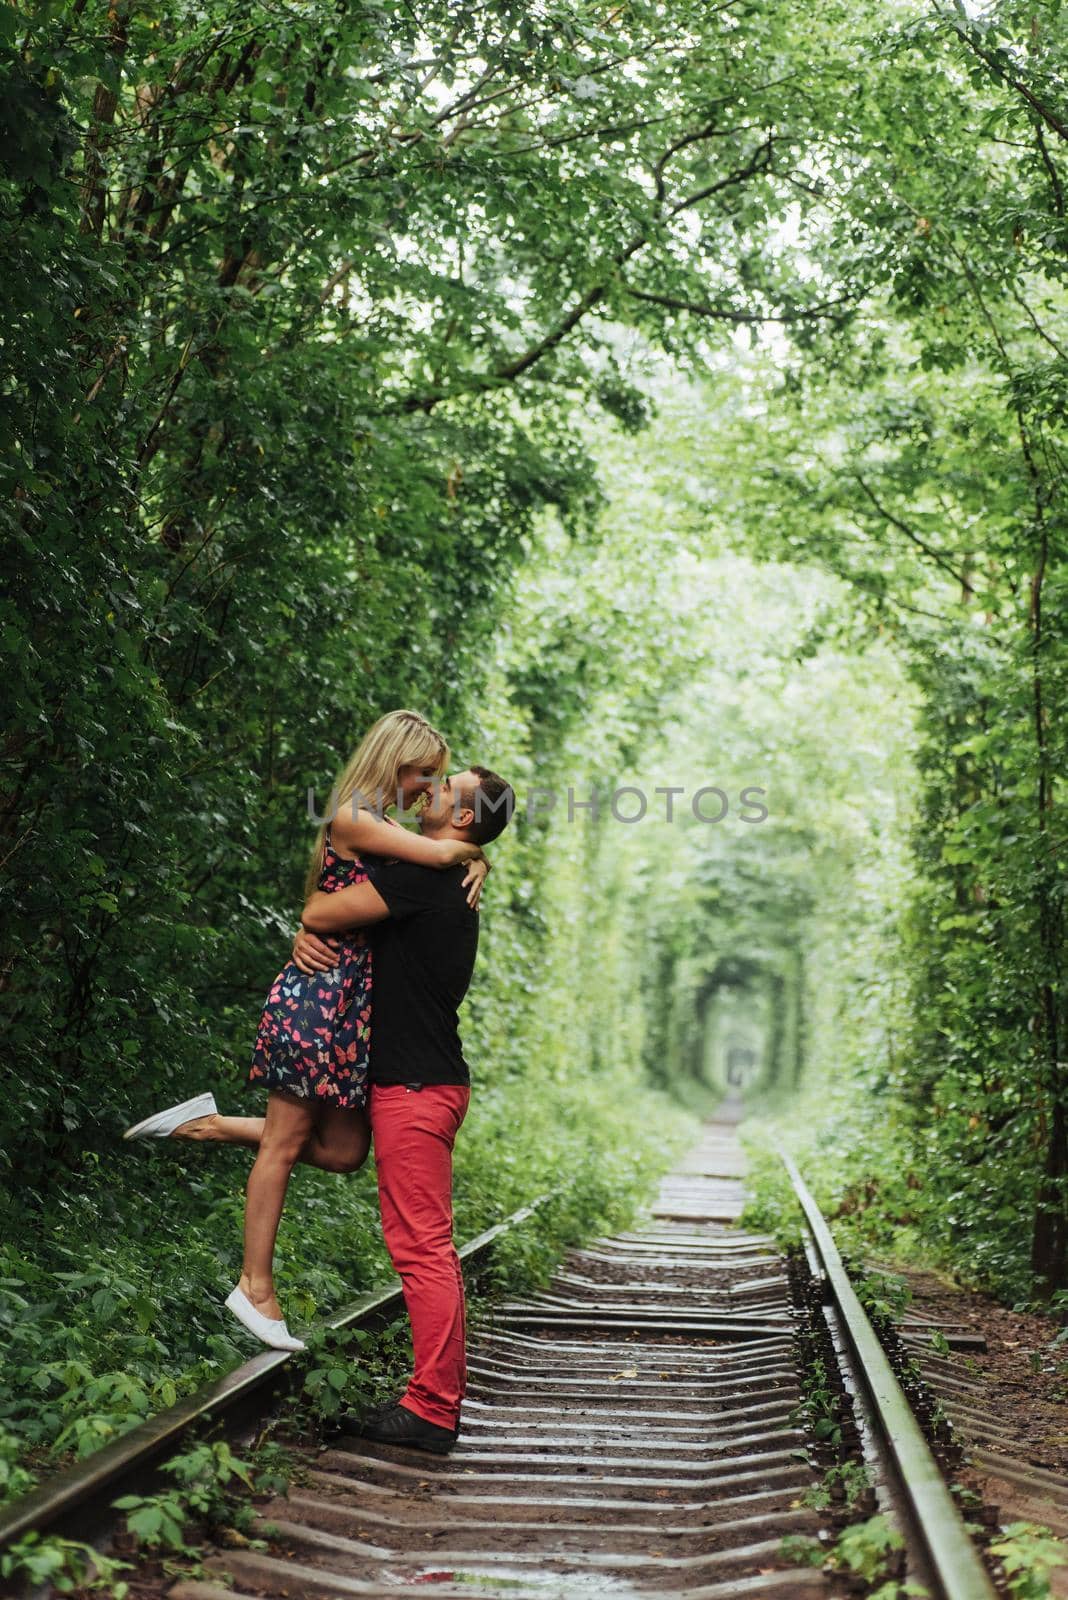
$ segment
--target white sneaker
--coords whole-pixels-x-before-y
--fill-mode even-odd
[[[217,1107],[213,1095],[207,1092],[155,1114],[126,1129],[123,1136],[125,1140],[136,1140],[152,1138],[167,1138],[184,1123],[217,1113]]]
[[[264,1344],[275,1349],[295,1352],[306,1349],[305,1343],[290,1334],[285,1321],[281,1319],[270,1319],[262,1315],[239,1287],[235,1287],[224,1303],[239,1321]]]

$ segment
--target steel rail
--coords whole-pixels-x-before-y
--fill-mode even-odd
[[[79,1513],[100,1512],[100,1502],[107,1494],[106,1513],[110,1515],[112,1497],[130,1489],[144,1490],[146,1476],[193,1430],[224,1422],[232,1427],[251,1413],[261,1412],[276,1392],[290,1381],[295,1370],[290,1352],[266,1350],[158,1414],[137,1425],[84,1460],[72,1464],[0,1512],[0,1549],[31,1531],[46,1532],[67,1526]],[[365,1294],[340,1311],[314,1325],[312,1331],[385,1327],[406,1309],[399,1280],[392,1286]],[[534,1215],[544,1205],[555,1197],[555,1191],[542,1195],[461,1247],[457,1253],[465,1267],[483,1270],[501,1238]]]
[[[871,1323],[854,1290],[828,1226],[793,1159],[780,1148],[780,1153],[805,1218],[816,1254],[856,1361],[857,1369],[936,1580],[941,1585],[941,1600],[997,1600],[997,1592],[981,1557]]]

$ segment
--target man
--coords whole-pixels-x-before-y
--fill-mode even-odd
[[[313,893],[305,909],[293,956],[306,969],[334,965],[337,956],[320,938],[373,924],[373,1001],[368,1112],[372,1129],[384,1238],[402,1286],[412,1328],[415,1372],[401,1401],[370,1422],[342,1419],[345,1430],[381,1442],[446,1454],[456,1440],[466,1380],[464,1293],[461,1267],[452,1236],[452,1148],[470,1100],[470,1078],[459,1035],[457,1011],[470,982],[477,948],[479,915],[466,903],[463,866],[438,871],[404,862],[366,862],[373,881],[331,893]],[[512,788],[487,768],[474,767],[439,783],[419,820],[423,834],[487,844],[500,834],[515,808]]]

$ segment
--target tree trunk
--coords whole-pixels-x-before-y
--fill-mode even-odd
[[[1037,811],[1039,846],[1037,898],[1040,954],[1044,969],[1035,1026],[1046,1090],[1046,1151],[1042,1178],[1036,1199],[1031,1257],[1037,1292],[1046,1298],[1068,1285],[1068,1104],[1068,1080],[1060,1062],[1058,1001],[1061,954],[1060,919],[1050,891],[1051,844],[1049,838],[1049,816],[1053,802],[1053,780],[1050,768],[1042,656],[1043,638],[1042,591],[1048,552],[1048,537],[1041,500],[1038,501],[1040,544],[1036,569],[1032,579],[1030,609],[1033,722],[1038,762]],[[1025,436],[1025,455],[1031,460]]]

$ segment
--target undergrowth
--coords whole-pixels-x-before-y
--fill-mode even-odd
[[[247,1358],[254,1348],[221,1304],[239,1269],[246,1152],[167,1146],[115,1153],[124,1186],[111,1186],[100,1171],[87,1173],[84,1199],[56,1196],[35,1223],[8,1196],[0,1243],[0,1502],[15,1499],[65,1462],[88,1454]],[[626,1104],[610,1080],[574,1080],[532,1097],[504,1083],[477,1094],[456,1150],[456,1233],[459,1241],[473,1237],[534,1198],[551,1191],[554,1199],[499,1245],[488,1287],[526,1286],[543,1279],[564,1249],[584,1236],[626,1224],[695,1125],[664,1097],[629,1086]],[[347,1179],[298,1168],[279,1237],[279,1290],[290,1322],[302,1326],[341,1308],[357,1294],[393,1279],[381,1234],[372,1168]],[[358,1335],[313,1334],[308,1393],[325,1413],[336,1396],[356,1404],[377,1367],[351,1363]]]
[[[285,1493],[296,1471],[293,1445],[307,1446],[327,1435],[342,1411],[364,1416],[373,1408],[398,1397],[412,1362],[410,1326],[402,1317],[383,1330],[318,1327],[309,1333],[298,1386],[252,1449],[239,1459],[224,1440],[194,1440],[160,1469],[166,1482],[151,1492],[123,1494],[112,1505],[125,1514],[119,1554],[102,1554],[81,1542],[31,1533],[11,1545],[0,1560],[0,1576],[15,1590],[29,1591],[46,1584],[60,1594],[100,1592],[124,1600],[136,1564],[155,1558],[168,1579],[180,1573],[197,1575],[201,1544],[207,1538],[248,1548],[265,1549],[271,1526],[258,1518],[256,1500]],[[486,1296],[522,1292],[545,1282],[564,1248],[585,1236],[582,1200],[565,1190],[497,1243],[476,1295],[469,1298],[470,1322],[476,1324],[489,1306]],[[602,1198],[601,1223],[625,1221],[633,1211],[634,1195]]]

